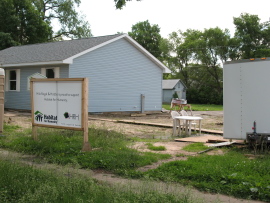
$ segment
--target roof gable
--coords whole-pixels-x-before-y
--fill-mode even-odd
[[[99,45],[116,37],[120,36],[120,34],[108,36],[87,38],[83,39],[69,40],[54,42],[37,44],[11,47],[4,50],[0,51],[0,63],[4,65],[16,65],[36,63],[53,63],[57,62],[60,63],[64,61],[64,60],[88,49]]]
[[[186,85],[179,79],[171,79],[167,80],[163,80],[162,83],[162,89],[173,89],[178,83],[179,81],[186,89]]]
[[[99,48],[122,38],[124,38],[128,41],[162,69],[164,73],[168,73],[171,71],[134,40],[126,34],[118,34],[114,35],[104,36],[98,37],[94,37],[82,39],[70,40],[38,44],[19,46],[11,47],[4,50],[0,51],[0,67],[9,67],[37,65],[62,64],[72,64],[74,59],[80,56]]]

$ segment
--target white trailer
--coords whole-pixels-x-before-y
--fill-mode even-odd
[[[255,59],[225,62],[223,69],[223,85],[224,91],[223,95],[224,115],[224,138],[233,139],[247,139],[247,134],[253,134],[267,136],[263,139],[270,141],[270,58],[264,58],[260,59]],[[256,122],[256,130],[253,129],[254,121]]]

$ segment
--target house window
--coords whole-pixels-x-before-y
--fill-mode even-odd
[[[52,68],[41,68],[41,74],[47,77],[48,78],[59,78],[60,72],[60,68],[58,67],[54,67]]]
[[[16,69],[14,70],[6,70],[6,91],[20,91],[20,69]]]

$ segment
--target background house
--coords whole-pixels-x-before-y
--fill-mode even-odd
[[[168,80],[163,80],[162,83],[163,97],[162,102],[165,103],[171,103],[172,98],[175,93],[177,94],[179,99],[186,99],[186,89],[187,89],[184,83],[179,79],[172,79]]]
[[[141,111],[142,109],[146,111],[161,111],[162,107],[162,74],[166,72],[171,72],[164,65],[130,37],[125,34],[119,34],[110,36],[94,37],[85,39],[71,40],[13,47],[0,51],[0,68],[4,68],[6,73],[5,96],[5,108],[31,110],[29,84],[29,76],[39,73],[50,78],[74,78],[89,77],[89,112],[107,112],[130,111]]]

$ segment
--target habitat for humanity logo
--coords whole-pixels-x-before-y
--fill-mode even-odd
[[[52,115],[48,115],[44,114],[39,111],[37,111],[33,114],[35,114],[35,120],[39,122],[52,123],[57,123],[58,119],[57,120],[57,116]]]
[[[42,122],[43,118],[43,114],[39,111],[37,111],[33,114],[35,114],[35,120],[41,122]]]
[[[65,112],[64,115],[65,119],[71,119],[75,120],[77,117],[79,121],[79,113],[78,115],[76,114],[71,114],[67,112]]]

